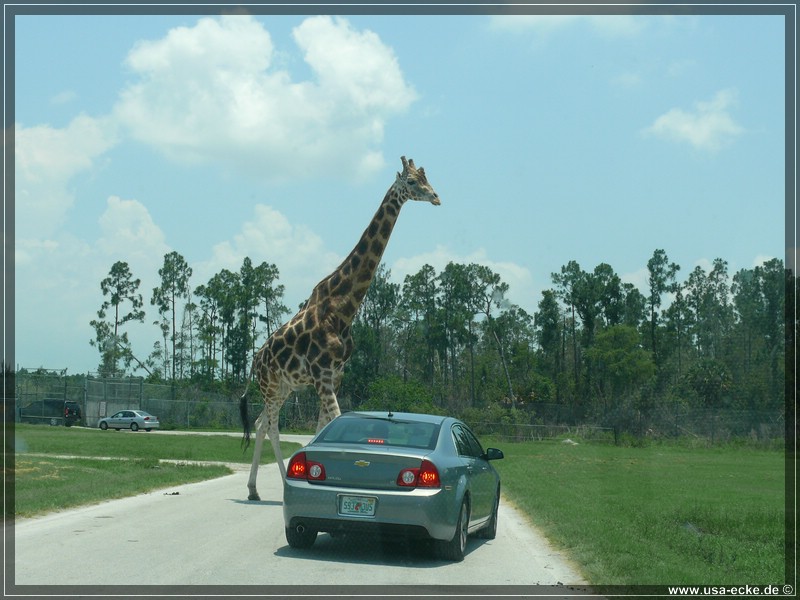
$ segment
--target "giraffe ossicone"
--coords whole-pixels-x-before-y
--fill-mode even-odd
[[[273,333],[253,358],[250,375],[256,379],[264,400],[264,408],[255,423],[256,433],[253,458],[248,483],[248,500],[260,500],[255,483],[264,439],[269,436],[282,478],[286,477],[280,445],[278,422],[279,412],[290,392],[309,386],[314,387],[320,399],[320,410],[317,425],[317,432],[340,413],[337,396],[345,365],[353,350],[350,327],[371,283],[402,207],[408,200],[425,201],[438,206],[441,200],[428,181],[423,168],[416,169],[412,159],[401,158],[403,167],[356,245],[339,267],[317,284],[298,313]],[[243,443],[248,446],[251,432],[246,391],[240,399],[240,411],[244,429]]]

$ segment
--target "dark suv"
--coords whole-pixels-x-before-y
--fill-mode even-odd
[[[19,414],[20,422],[27,423],[45,424],[58,425],[62,423],[68,427],[81,422],[82,416],[81,409],[78,402],[60,399],[44,399],[29,403],[19,409]]]
[[[80,407],[78,403],[73,401],[64,401],[64,422],[65,426],[71,426],[75,423],[80,423],[82,415]]]

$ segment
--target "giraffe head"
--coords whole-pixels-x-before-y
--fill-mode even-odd
[[[418,170],[415,166],[413,160],[406,160],[406,156],[402,156],[401,159],[403,166],[402,174],[398,172],[394,188],[407,199],[418,201],[427,201],[434,205],[440,205],[440,200],[437,194],[427,180],[424,170],[421,166]]]

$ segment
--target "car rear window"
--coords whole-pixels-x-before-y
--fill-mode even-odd
[[[439,430],[439,424],[398,419],[364,416],[366,417],[342,417],[331,423],[315,442],[320,443],[386,445],[414,448],[433,449],[437,441]]]

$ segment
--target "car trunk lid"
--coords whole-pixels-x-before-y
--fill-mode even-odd
[[[367,489],[404,489],[397,485],[397,477],[403,469],[419,467],[427,451],[400,448],[395,452],[384,446],[379,452],[367,445],[359,445],[345,448],[341,447],[322,448],[316,447],[305,448],[307,460],[317,462],[325,467],[325,480],[316,484]]]

